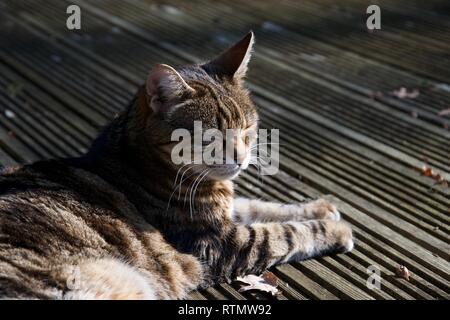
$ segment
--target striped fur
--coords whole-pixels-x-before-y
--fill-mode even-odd
[[[95,141],[87,154],[79,158],[44,161],[20,167],[4,169],[0,177],[0,298],[57,299],[180,299],[192,290],[248,273],[259,273],[272,265],[292,260],[302,260],[329,252],[351,250],[353,243],[350,228],[341,222],[337,208],[322,199],[305,205],[284,205],[234,197],[233,186],[227,167],[218,169],[202,165],[177,166],[170,160],[171,132],[177,128],[192,129],[193,120],[201,120],[205,128],[256,130],[258,117],[255,108],[242,84],[254,37],[250,34],[210,64],[174,68],[162,65],[155,68],[128,108],[107,126]],[[251,146],[255,141],[245,141]]]

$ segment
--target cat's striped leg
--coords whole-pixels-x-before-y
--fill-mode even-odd
[[[225,274],[227,279],[233,279],[233,277],[244,274],[253,273],[257,274],[274,265],[294,260],[298,261],[330,253],[340,253],[347,252],[353,249],[353,241],[352,232],[350,226],[342,222],[338,222],[330,220],[313,220],[302,222],[287,222],[277,223],[273,222],[265,223],[255,223],[248,225],[238,225],[234,233],[233,249],[234,253],[233,258],[228,266],[226,266],[226,259],[222,258],[220,262],[224,267]]]
[[[278,221],[299,221],[319,219],[327,219],[336,221],[340,221],[340,214],[335,206],[326,200],[321,199],[302,204],[284,204],[259,200],[243,198],[235,198],[233,202],[233,219],[239,223],[248,224],[257,221],[263,222]]]

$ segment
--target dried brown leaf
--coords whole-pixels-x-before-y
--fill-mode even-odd
[[[267,271],[263,273],[262,277],[265,281],[271,285],[276,287],[278,283],[278,280],[276,276],[272,272],[268,271]]]
[[[368,95],[371,99],[380,98],[381,98],[385,95],[380,91],[370,91],[368,94]]]
[[[429,177],[435,180],[437,184],[447,187],[448,185],[448,181],[446,181],[442,175],[438,173],[435,173],[431,168],[424,165],[421,170],[421,174],[427,177]]]
[[[398,266],[395,273],[396,273],[397,277],[402,278],[408,281],[410,280],[410,275],[409,271],[405,266],[401,265],[399,266]]]
[[[422,174],[427,177],[433,177],[434,173],[432,169],[432,168],[425,166],[423,166],[422,169]]]
[[[450,108],[446,109],[445,109],[438,112],[439,117],[440,116],[443,116],[450,115]]]
[[[409,90],[404,87],[402,87],[398,89],[393,91],[392,94],[396,97],[400,99],[414,99],[418,97],[420,93],[419,94],[419,90],[415,89],[411,90],[413,91],[407,91]]]
[[[247,284],[247,286],[243,286],[237,291],[242,292],[243,292],[251,290],[255,290],[267,292],[273,294],[271,295],[275,295],[279,292],[275,285],[271,284],[270,282],[274,283],[273,282],[273,280],[274,274],[272,278],[272,276],[266,276],[267,280],[261,276],[252,275],[248,275],[244,277],[237,277],[237,281],[243,282],[243,283]]]
[[[434,176],[434,178],[438,183],[442,183],[444,180],[444,178],[439,174],[438,174]]]

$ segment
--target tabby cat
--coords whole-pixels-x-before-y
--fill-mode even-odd
[[[236,164],[176,166],[171,160],[171,151],[176,142],[171,141],[171,134],[176,127],[192,130],[193,121],[201,121],[205,128],[227,129],[236,128],[256,133],[258,118],[256,110],[243,83],[253,44],[252,32],[209,63],[174,68],[167,65],[156,65],[127,109],[107,126],[93,143],[86,155],[77,158],[50,160],[14,168],[4,169],[0,177],[0,298],[53,299],[181,299],[192,290],[249,273],[257,274],[276,264],[309,258],[331,252],[346,252],[353,248],[352,232],[349,226],[341,222],[339,213],[333,205],[322,199],[305,204],[282,204],[234,197],[231,179],[248,166],[250,153],[236,154]],[[186,194],[206,169],[208,173],[197,187],[192,208],[186,205]],[[253,146],[256,140],[236,138],[235,143]]]

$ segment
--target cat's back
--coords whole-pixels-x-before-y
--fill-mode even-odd
[[[160,273],[161,267],[167,262],[158,260],[157,256],[163,256],[169,261],[184,260],[192,265],[190,268],[193,275],[199,274],[199,268],[191,258],[182,257],[165,242],[161,234],[145,221],[121,192],[95,174],[84,169],[70,165],[71,161],[53,160],[15,168],[4,169],[0,176],[0,297],[55,298],[71,297],[78,298],[119,297],[123,295],[135,298],[145,297],[149,298],[169,296],[171,292],[169,288],[175,277]],[[85,272],[84,277],[90,279],[87,284],[88,288],[80,288],[67,294],[71,289],[70,280],[77,277],[77,272]],[[176,263],[167,270],[177,271],[174,275],[182,278],[182,270],[186,267]],[[130,292],[123,292],[123,283],[129,283]],[[102,283],[102,288],[95,288],[98,283]],[[105,289],[105,281],[110,284]]]
[[[0,296],[17,297],[18,294],[36,298],[55,297],[43,286],[43,282],[48,280],[59,282],[52,275],[55,269],[68,264],[76,265],[77,260],[101,257],[114,252],[114,233],[120,233],[120,219],[113,214],[112,203],[108,203],[100,192],[101,182],[89,173],[72,167],[59,160],[52,160],[19,167],[4,169],[0,177]],[[108,224],[112,230],[110,240],[106,235]],[[66,283],[55,283],[55,287],[63,287]],[[125,223],[122,229],[126,229]]]
[[[70,251],[76,250],[79,246],[101,248],[107,246],[108,240],[104,235],[104,224],[109,222],[116,225],[125,219],[119,213],[126,204],[119,192],[116,192],[101,179],[86,171],[66,164],[64,160],[51,160],[15,168],[4,169],[0,177],[0,205],[1,241],[3,245],[8,244],[17,248],[28,248],[48,253]]]

